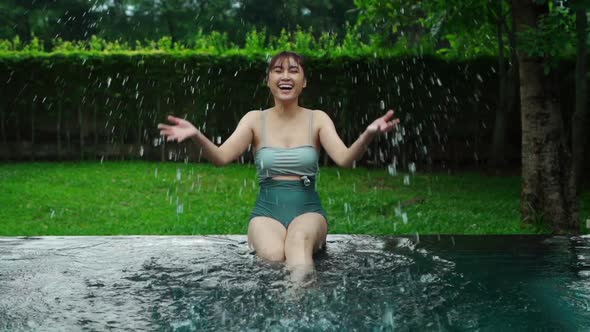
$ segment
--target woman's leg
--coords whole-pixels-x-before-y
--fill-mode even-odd
[[[327,233],[327,223],[324,217],[317,213],[305,213],[295,218],[289,225],[284,244],[284,249],[286,260],[288,266],[302,266],[313,267],[313,254],[325,245]]]
[[[285,261],[285,239],[287,232],[283,224],[274,219],[266,217],[255,217],[249,222],[248,233],[248,243],[250,247],[255,250],[258,256],[271,261]]]

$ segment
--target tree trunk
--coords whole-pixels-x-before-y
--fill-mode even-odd
[[[573,160],[573,167],[575,182],[578,186],[581,184],[581,174],[584,163],[584,146],[587,138],[584,131],[587,125],[587,113],[586,109],[587,101],[587,82],[586,78],[587,70],[587,48],[586,46],[587,36],[586,32],[588,23],[587,22],[586,10],[583,6],[579,6],[576,10],[576,23],[577,45],[577,58],[575,74],[576,94],[575,111],[572,117],[572,138]]]
[[[7,109],[0,104],[0,129],[2,138],[2,142],[3,146],[7,148],[5,155],[4,153],[2,160],[6,160],[10,159],[10,153],[8,147],[7,135],[6,131],[5,116],[5,109]]]
[[[15,103],[14,105],[15,107],[14,111],[15,115],[15,131],[16,136],[17,148],[15,152],[16,157],[17,161],[21,159],[21,145],[22,143],[20,130],[19,111],[20,107],[19,103]]]
[[[506,162],[503,153],[505,149],[506,135],[506,126],[508,107],[507,109],[508,104],[506,98],[508,74],[506,69],[504,51],[503,28],[503,19],[501,11],[501,2],[495,1],[498,5],[496,9],[497,11],[497,30],[498,52],[498,65],[499,87],[499,94],[493,133],[492,144],[490,150],[490,159],[489,166],[491,170],[497,170],[505,166]]]
[[[31,113],[31,150],[30,157],[31,161],[35,161],[35,123],[36,99],[35,97],[31,103],[31,109],[30,107]]]
[[[2,138],[3,145],[6,146],[7,146],[7,138],[5,122],[5,114],[4,109],[5,109],[1,104],[0,106],[0,130]]]
[[[98,106],[96,103],[96,98],[94,99],[93,112],[93,121],[94,141],[94,159],[98,159],[98,131],[97,116]]]
[[[519,59],[517,52],[516,21],[513,14],[512,16],[512,6],[510,3],[510,13],[512,24],[512,28],[507,26],[505,27],[508,34],[510,53],[510,67],[508,77],[510,78],[508,86],[507,100],[508,102],[508,109],[511,111],[515,110],[520,111],[519,98],[517,98],[520,94]]]
[[[57,112],[58,110],[57,123],[57,148],[58,160],[62,160],[62,155],[61,134],[61,126],[62,106],[62,97],[61,95],[58,99]]]
[[[178,42],[177,41],[177,30],[174,21],[175,20],[174,13],[166,12],[165,16],[172,43]]]
[[[84,161],[84,151],[85,147],[84,136],[85,135],[84,128],[84,123],[82,105],[81,103],[78,107],[78,118],[80,146],[80,159]]]
[[[576,198],[571,155],[564,131],[563,121],[558,104],[551,88],[551,78],[544,73],[544,59],[521,50],[519,62],[521,89],[522,152],[522,172],[521,215],[522,221],[530,223],[541,222],[548,223],[555,233],[579,232],[578,207]],[[518,32],[529,28],[538,29],[537,24],[540,17],[548,12],[547,4],[541,5],[531,1],[513,0],[513,12]]]
[[[519,64],[519,59],[517,51],[517,46],[516,25],[514,17],[512,14],[513,9],[509,0],[509,11],[506,16],[511,18],[511,27],[506,24],[505,29],[508,35],[509,48],[510,52],[510,65],[507,76],[507,85],[506,102],[508,113],[516,112],[519,116],[521,112],[520,107],[520,87]],[[507,24],[507,20],[503,22]]]
[[[159,93],[156,96],[156,114],[161,115],[161,97]],[[161,144],[161,160],[163,163],[166,159],[165,158],[165,151],[166,139],[163,139],[163,141]]]

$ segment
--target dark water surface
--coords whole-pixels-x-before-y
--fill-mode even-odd
[[[249,252],[245,236],[184,237],[160,236],[0,238],[0,331],[124,330],[192,331],[196,330],[239,331],[341,331],[346,330],[369,331],[514,331],[531,330],[588,331],[590,327],[590,237],[509,236],[446,236],[386,237],[329,235],[327,250],[317,257],[315,281],[305,287],[292,283],[283,265],[264,262]]]

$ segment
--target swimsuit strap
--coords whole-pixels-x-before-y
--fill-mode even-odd
[[[314,146],[313,137],[313,112],[314,111],[310,110],[310,119],[309,124],[310,126],[309,131],[309,135],[310,145]]]
[[[263,147],[266,145],[266,141],[265,126],[266,128],[265,121],[265,111],[262,111],[262,145]]]

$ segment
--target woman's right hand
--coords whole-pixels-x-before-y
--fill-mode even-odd
[[[158,124],[157,128],[160,129],[160,135],[165,136],[167,141],[174,141],[181,142],[188,138],[196,135],[199,131],[189,122],[183,119],[172,116],[168,116],[166,119],[174,125],[161,124],[163,123]]]

